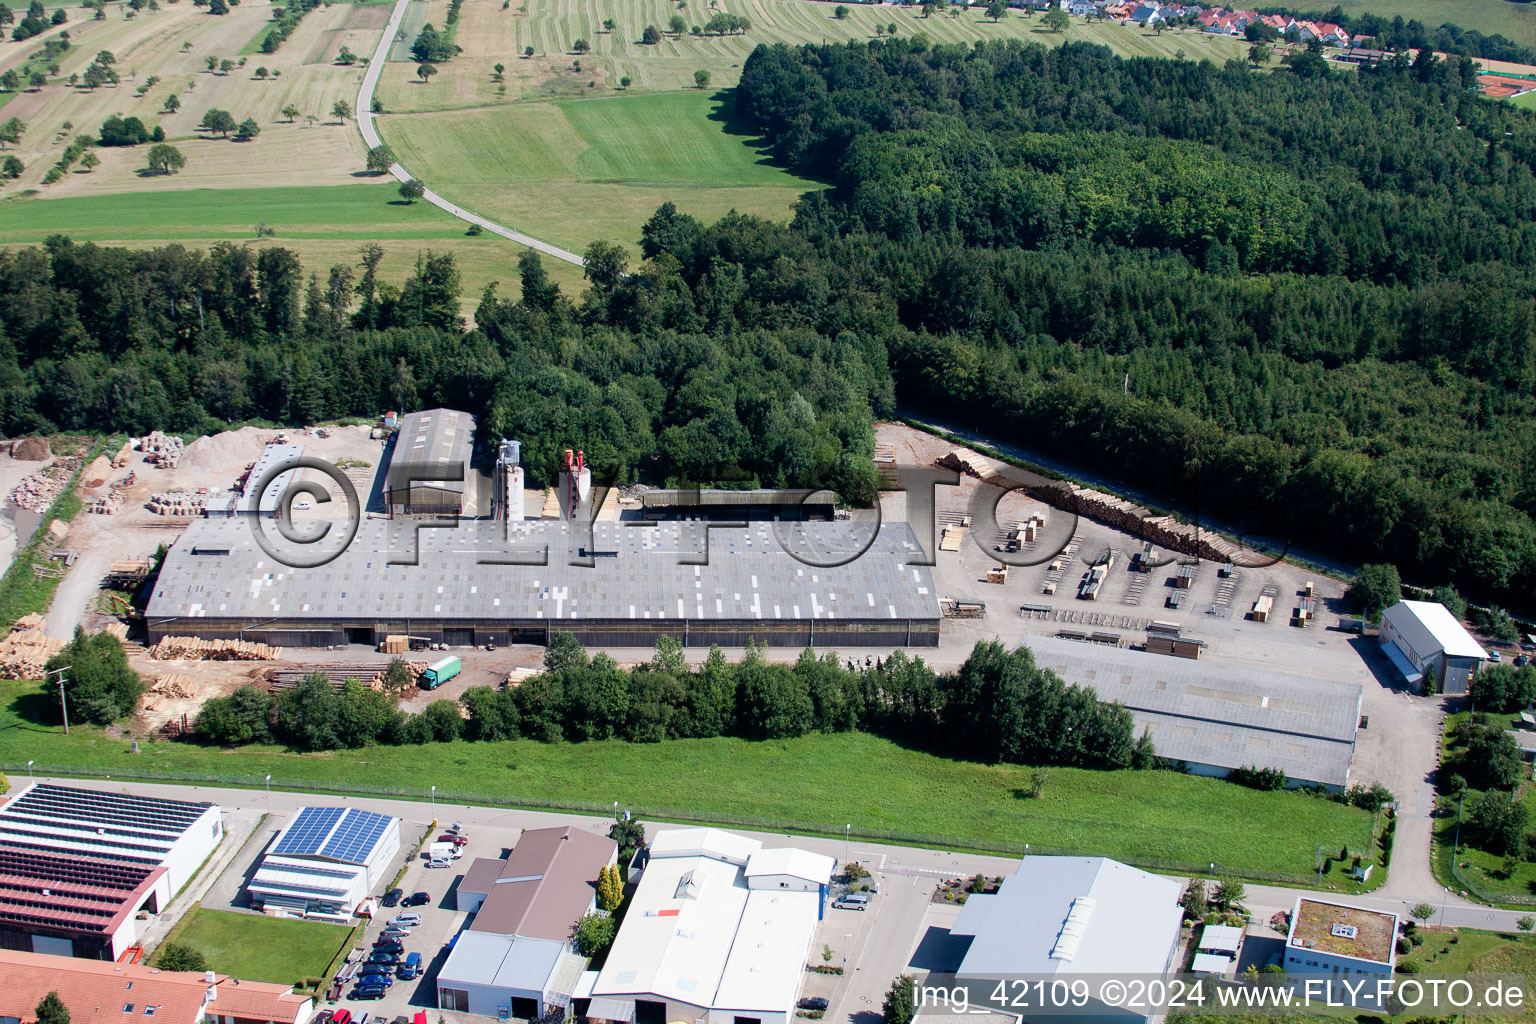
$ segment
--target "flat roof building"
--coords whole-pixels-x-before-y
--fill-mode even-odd
[[[596,909],[596,887],[600,870],[616,864],[617,844],[609,838],[569,826],[524,831],[506,859],[477,858],[459,884],[457,908],[475,915],[436,977],[439,1008],[503,1018],[535,1019],[549,1008],[569,1006],[588,961],[571,950],[571,938],[580,919]]]
[[[1427,681],[1435,692],[1456,695],[1466,694],[1488,654],[1445,606],[1435,602],[1402,601],[1383,612],[1379,638],[1382,650],[1410,687],[1422,692]]]
[[[1287,973],[1358,974],[1386,976],[1393,972],[1398,915],[1343,904],[1299,897],[1292,912],[1286,945],[1284,967]]]
[[[341,807],[308,806],[301,808],[280,832],[247,885],[253,906],[271,912],[336,923],[348,923],[363,900],[382,882],[400,845],[400,819],[386,815]]]
[[[390,440],[389,465],[385,479],[386,502],[393,516],[456,517],[467,513],[466,502],[476,427],[476,418],[464,411],[437,408],[406,414],[398,419],[398,428]]]
[[[677,829],[657,834],[623,923],[593,986],[585,1013],[588,1019],[653,1024],[688,1021],[704,1024],[791,1024],[811,945],[823,913],[833,865],[832,858],[803,851],[764,850],[759,841],[713,829]]]
[[[995,894],[970,895],[950,930],[951,935],[972,938],[956,975],[962,983],[980,983],[972,991],[986,993],[992,981],[1028,975],[1071,981],[1075,975],[1162,976],[1170,972],[1182,930],[1181,883],[1105,858],[1027,856]],[[1092,1016],[1099,1018],[1145,1019],[1140,1015],[1115,1007],[1094,1004]]]
[[[1283,770],[1290,785],[1318,785],[1335,792],[1347,787],[1363,696],[1360,685],[1211,662],[1176,658],[1055,638],[1032,637],[1025,641],[1040,668],[1050,669],[1067,682],[1092,688],[1103,701],[1118,701],[1132,713],[1137,733],[1148,729],[1159,756],[1184,762],[1192,773],[1222,777],[1235,768],[1253,766]]]
[[[750,639],[773,646],[936,646],[941,614],[931,574],[915,536],[905,523],[886,523],[874,531],[863,524],[754,522],[742,529],[713,529],[703,522],[617,523],[574,524],[561,521],[462,521],[452,528],[427,528],[366,518],[345,550],[319,568],[293,568],[278,562],[258,545],[249,524],[229,519],[198,519],[187,527],[164,561],[145,619],[152,644],[167,634],[257,640],[286,647],[379,642],[388,634],[407,634],[453,645],[545,643],[553,630],[570,630],[585,644],[596,647],[650,647],[664,634],[691,646],[743,647]]]
[[[0,809],[0,947],[92,959],[116,959],[138,940],[138,913],[159,914],[220,842],[224,834],[220,808],[210,803],[171,800],[43,783],[28,785]]]
[[[215,972],[164,971],[145,965],[61,958],[0,948],[0,1020],[0,1024],[36,1024],[35,1008],[48,993],[55,991],[69,1012],[71,1024],[138,1024],[150,1017],[157,1024],[303,1024],[313,1015],[313,999],[293,993],[291,986],[235,979]]]

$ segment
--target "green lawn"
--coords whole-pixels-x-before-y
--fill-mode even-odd
[[[0,246],[37,243],[60,233],[74,239],[141,248],[174,243],[202,249],[219,240],[292,248],[308,268],[322,274],[334,262],[356,263],[359,244],[376,240],[387,250],[381,277],[396,284],[405,278],[418,250],[453,251],[463,276],[463,295],[471,306],[489,281],[515,282],[519,245],[487,233],[475,238],[465,237],[465,224],[430,204],[398,202],[394,179],[354,185],[160,191],[59,198],[16,197],[0,201]],[[545,259],[552,278],[574,295],[582,286],[580,269]],[[256,242],[254,227],[260,222],[275,228],[276,236]]]
[[[1500,34],[1528,46],[1536,46],[1536,12],[1530,4],[1497,0],[1340,0],[1336,5],[1352,17],[1370,13],[1389,18],[1399,15],[1406,20],[1418,19],[1432,29],[1446,22],[1488,34]],[[1312,10],[1311,6],[1297,9]]]
[[[513,805],[548,800],[576,802],[598,811],[616,800],[661,820],[666,809],[683,809],[676,817],[747,815],[763,828],[840,834],[848,821],[861,831],[892,831],[921,846],[984,848],[989,844],[1102,854],[1145,863],[1156,860],[1254,877],[1277,871],[1302,882],[1311,876],[1316,847],[1370,849],[1371,814],[1299,793],[1262,793],[1221,781],[1163,772],[1101,772],[1055,768],[1040,799],[1025,798],[1031,769],[945,760],[863,734],[815,735],[792,741],[756,743],[733,739],[677,741],[649,746],[613,742],[545,745],[527,741],[371,748],[359,751],[298,755],[267,747],[225,751],[140,738],[141,754],[131,754],[128,739],[108,739],[99,729],[78,727],[67,737],[43,721],[48,703],[34,683],[0,682],[0,766],[36,758],[40,774],[57,766],[75,766],[118,776],[138,771],[232,775],[258,787],[265,773],[290,789],[312,782],[338,788],[349,784],[420,791],[435,783],[439,800],[470,803],[469,793]]]
[[[353,930],[344,926],[210,910],[195,906],[173,929],[166,941],[186,944],[202,952],[212,969],[242,979],[288,984],[323,974]]]
[[[1518,861],[1510,875],[1504,872],[1505,858],[1470,845],[1464,831],[1457,846],[1457,802],[1441,797],[1440,804],[1446,814],[1436,831],[1433,864],[1437,878],[1456,889],[1464,888],[1462,881],[1454,878],[1451,867],[1453,850],[1460,865],[1463,877],[1481,889],[1483,897],[1492,899],[1504,906],[1536,910],[1536,863]],[[1455,739],[1455,730],[1470,716],[1466,711],[1447,716],[1442,741],[1442,760],[1449,762],[1463,753],[1465,747]],[[1518,791],[1518,797],[1525,805],[1532,819],[1536,821],[1536,785],[1528,778]]]
[[[819,186],[770,164],[752,140],[727,120],[728,94],[693,91],[622,95],[590,100],[526,103],[474,110],[393,116],[383,119],[380,131],[405,164],[438,192],[485,215],[540,238],[578,251],[597,238],[606,238],[633,247],[646,220],[667,200],[710,223],[732,209],[786,221],[800,195]]]

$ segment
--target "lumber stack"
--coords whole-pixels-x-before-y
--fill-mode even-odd
[[[150,693],[162,696],[185,699],[195,697],[197,693],[196,686],[192,679],[187,675],[174,673],[157,676],[154,683],[150,688]]]
[[[0,678],[11,679],[37,679],[43,676],[47,661],[64,646],[64,641],[48,636],[39,628],[15,629],[0,641]]]
[[[46,621],[44,615],[37,613],[31,613],[21,617],[15,621],[12,627],[13,631],[22,631],[42,628]]]
[[[149,650],[150,658],[157,660],[205,660],[216,661],[273,660],[281,656],[281,648],[262,643],[231,639],[207,640],[195,637],[167,636]]]
[[[144,451],[147,462],[160,468],[175,469],[183,452],[183,441],[178,437],[164,434],[159,431],[154,431],[139,440],[139,447]]]
[[[107,624],[102,631],[113,636],[121,642],[126,640],[128,630],[128,626],[124,623],[118,621],[114,621]]]

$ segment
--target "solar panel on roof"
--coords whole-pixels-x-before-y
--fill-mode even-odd
[[[324,807],[307,807],[302,809],[293,823],[273,851],[278,854],[318,854],[335,825],[345,812],[344,808]]]
[[[354,809],[347,811],[344,819],[321,851],[321,855],[347,863],[363,864],[390,823],[392,819],[384,815]]]

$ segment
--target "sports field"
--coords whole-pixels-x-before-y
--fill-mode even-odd
[[[728,103],[714,92],[691,91],[611,96],[600,99],[510,105],[497,108],[388,117],[381,124],[382,134],[404,163],[439,193],[518,230],[577,251],[599,237],[635,247],[641,226],[666,200],[709,222],[733,209],[785,221],[799,196],[818,186],[769,164],[746,135],[725,120]]]
[[[1197,32],[1167,31],[1161,35],[1138,28],[1073,20],[1070,30],[1053,34],[1018,9],[994,25],[980,10],[954,10],[924,19],[919,8],[851,3],[845,20],[834,18],[836,4],[801,0],[715,0],[687,0],[681,7],[671,0],[522,0],[503,10],[499,0],[464,0],[455,39],[465,52],[443,65],[426,86],[420,83],[410,62],[387,66],[377,93],[389,112],[456,109],[530,98],[559,98],[611,94],[627,76],[632,90],[666,90],[692,87],[695,70],[710,71],[713,87],[730,87],[739,79],[741,65],[758,43],[806,43],[874,40],[893,23],[901,37],[924,32],[936,43],[1018,38],[1053,45],[1070,40],[1099,42],[1126,56],[1183,56],[1220,62],[1246,54],[1247,43]],[[648,46],[639,41],[647,24],[665,30],[673,15],[702,26],[717,11],[747,16],[753,24],[748,33],[725,36],[665,35],[660,43]],[[432,0],[428,20],[441,29],[442,0]],[[505,65],[505,95],[493,77],[496,63]],[[572,50],[577,40],[586,40],[591,52],[579,55]],[[533,59],[521,56],[528,45],[535,49]],[[616,23],[612,33],[602,27],[608,18]]]
[[[1166,772],[1104,772],[1054,767],[1040,797],[1028,798],[1031,769],[954,761],[907,749],[867,734],[812,735],[789,741],[757,742],[729,738],[645,744],[613,742],[542,744],[529,741],[486,743],[458,742],[301,755],[263,746],[224,750],[140,738],[138,755],[124,738],[107,738],[99,728],[77,725],[66,738],[60,728],[35,722],[46,702],[36,683],[0,682],[0,762],[75,765],[114,774],[134,769],[207,773],[393,787],[476,793],[508,799],[616,800],[640,808],[670,808],[810,823],[840,833],[844,824],[928,835],[930,845],[966,838],[1218,866],[1218,872],[1280,871],[1303,876],[1314,870],[1316,847],[1370,849],[1372,817],[1363,811],[1307,795],[1253,791],[1226,782]]]

